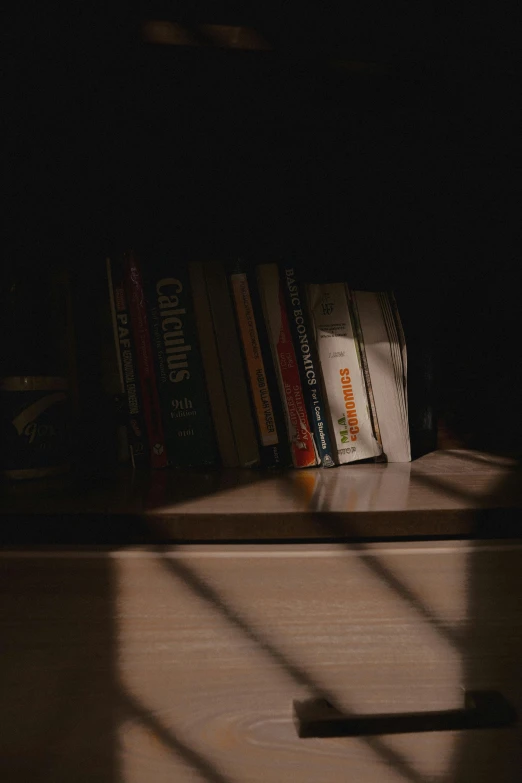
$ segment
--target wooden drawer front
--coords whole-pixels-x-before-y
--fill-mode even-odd
[[[501,689],[521,710],[522,611],[520,587],[521,545],[427,545],[222,547],[49,556],[5,555],[0,559],[2,574],[2,723],[0,761],[8,781],[122,781],[126,783],[213,781],[220,783],[322,783],[391,781],[518,781],[522,766],[520,729],[386,736],[370,738],[299,740],[292,719],[292,701],[322,695],[344,710],[369,713],[444,709],[462,706],[463,689]]]

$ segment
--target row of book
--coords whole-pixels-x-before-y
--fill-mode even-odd
[[[168,254],[128,252],[106,261],[119,378],[125,403],[128,449],[134,466],[188,467],[221,465],[225,467],[331,467],[360,460],[410,461],[408,417],[406,344],[395,300],[390,292],[352,291],[345,282],[305,284],[294,265],[270,263],[246,267],[240,261],[229,267],[218,261],[181,263]]]

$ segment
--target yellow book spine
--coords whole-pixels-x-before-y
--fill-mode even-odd
[[[263,446],[269,446],[276,445],[279,441],[274,418],[274,414],[258,337],[249,289],[246,275],[242,273],[231,274],[232,288],[238,321],[241,340],[243,348],[259,432],[260,439]]]

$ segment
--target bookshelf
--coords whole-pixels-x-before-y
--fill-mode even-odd
[[[271,472],[245,469],[139,472],[134,475],[124,471],[101,478],[55,478],[34,483],[31,490],[24,485],[12,485],[2,491],[1,538],[3,546],[144,545],[208,542],[346,541],[437,538],[518,538],[522,533],[520,514],[522,500],[519,461],[476,451],[457,450],[435,451],[409,464],[357,464],[329,470]]]
[[[367,6],[349,20],[334,9],[310,15],[289,3],[279,15],[268,6],[255,14],[228,4],[195,3],[188,16],[180,4],[155,3],[81,18],[69,11],[67,34],[52,18],[25,17],[25,40],[18,47],[21,16],[12,22],[9,53],[10,210],[6,250],[12,257],[67,268],[72,284],[78,391],[72,471],[66,476],[0,485],[0,610],[6,647],[0,678],[5,707],[1,710],[0,773],[6,781],[146,783],[151,779],[219,783],[335,783],[349,777],[362,783],[430,780],[517,783],[522,765],[520,727],[353,739],[299,740],[293,723],[293,700],[324,697],[346,714],[459,710],[463,690],[498,690],[522,711],[520,573],[522,567],[520,366],[512,344],[518,317],[517,257],[520,235],[516,194],[520,148],[513,109],[520,91],[520,69],[513,56],[516,25],[490,25],[485,17],[422,20],[409,12]],[[155,234],[191,257],[225,259],[242,252],[264,259],[289,248],[298,255],[310,281],[339,276],[364,289],[391,287],[397,292],[411,363],[410,400],[430,400],[438,420],[438,439],[421,438],[412,464],[358,464],[330,470],[270,472],[244,470],[130,471],[116,464],[111,404],[102,385],[102,346],[111,340],[105,277],[107,247]],[[476,44],[493,28],[491,48]]]

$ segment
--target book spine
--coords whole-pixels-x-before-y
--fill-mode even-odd
[[[332,284],[310,285],[308,291],[321,369],[323,374],[331,421],[339,462],[344,463],[380,456],[382,449],[374,436],[368,402],[346,295],[344,283]]]
[[[283,265],[282,269],[283,285],[288,311],[289,321],[300,373],[305,403],[312,429],[316,448],[319,456],[319,462],[325,467],[331,467],[335,465],[335,452],[330,437],[326,406],[321,387],[321,379],[319,367],[314,353],[313,336],[309,327],[306,300],[302,287],[296,278],[294,267],[289,265]]]
[[[203,264],[212,315],[227,404],[240,466],[251,467],[259,464],[260,456],[247,381],[230,290],[229,283],[224,267],[220,262],[211,261]]]
[[[155,371],[152,359],[151,342],[146,310],[145,295],[142,276],[138,261],[133,252],[126,256],[125,273],[125,286],[128,294],[133,336],[136,348],[137,365],[142,395],[144,418],[146,423],[149,446],[150,459],[152,468],[164,468],[167,464],[167,458]]]
[[[116,319],[115,298],[111,268],[111,258],[106,258],[106,269],[110,308],[110,322],[113,341],[110,346],[104,335],[101,351],[102,374],[104,389],[111,399],[114,412],[116,459],[118,463],[125,464],[130,460],[134,467],[134,461],[128,435],[129,427],[129,420],[128,409],[118,335],[118,324]]]
[[[374,436],[382,448],[382,439],[378,419],[373,389],[362,329],[358,310],[356,297],[354,297],[348,287],[346,287],[347,298],[352,321],[355,338],[355,342],[357,349],[368,401],[371,424]]]
[[[148,315],[150,320],[152,351],[156,372],[166,446],[169,464],[178,467],[212,466],[218,462],[218,452],[207,394],[204,368],[199,343],[188,264],[167,258],[159,251],[147,259],[146,289],[148,294]]]
[[[258,275],[267,326],[280,386],[284,410],[286,415],[293,465],[299,468],[314,466],[318,461],[304,401],[297,360],[293,344],[277,264],[265,264],[258,267]]]
[[[262,464],[267,467],[272,467],[282,464],[283,457],[281,453],[280,438],[286,438],[286,430],[276,423],[276,415],[272,399],[274,391],[278,395],[278,390],[273,387],[271,392],[270,386],[260,341],[259,331],[256,322],[247,274],[243,272],[236,272],[231,275],[231,283],[237,318],[254,409],[260,447],[260,455]]]
[[[131,327],[131,319],[125,290],[123,265],[119,260],[107,259],[107,267],[110,301],[119,377],[125,400],[128,448],[133,466],[138,467],[148,463],[148,449],[146,435],[146,428],[143,413],[142,397],[137,370],[135,345]]]
[[[202,262],[193,260],[189,265],[190,282],[193,294],[193,301],[202,359],[205,372],[206,384],[222,467],[239,467],[239,457],[233,435],[232,426],[228,409],[215,334],[212,319],[208,294]]]

